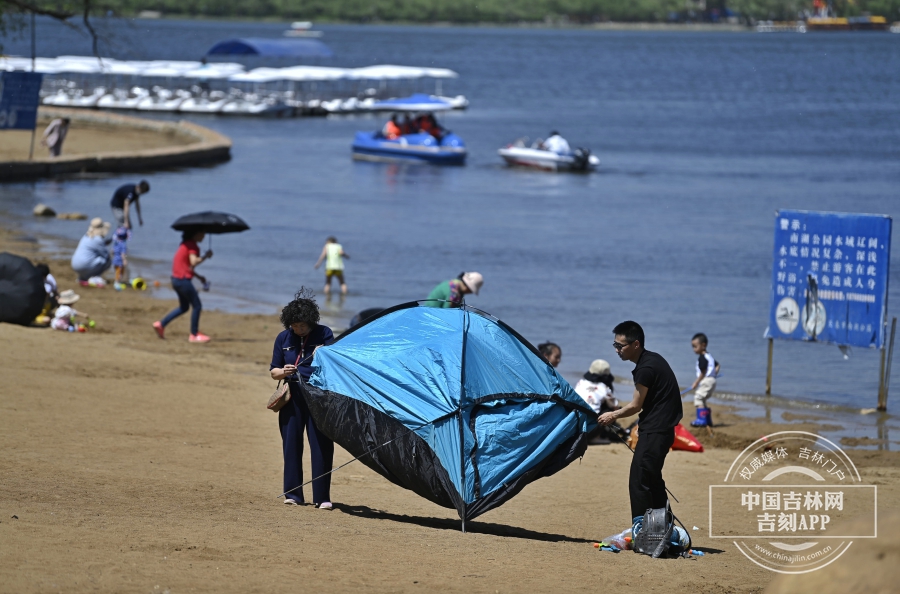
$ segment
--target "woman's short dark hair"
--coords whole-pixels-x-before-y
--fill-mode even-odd
[[[537,346],[538,350],[544,358],[549,358],[553,354],[554,350],[559,350],[561,354],[561,348],[555,343],[547,341],[549,342],[542,343]]]
[[[314,299],[314,292],[302,286],[295,295],[293,300],[284,307],[281,312],[280,320],[284,328],[287,329],[294,323],[305,323],[311,328],[319,322],[320,318],[318,307]]]
[[[182,232],[182,242],[193,241],[195,236],[200,233],[202,233],[202,230],[194,228],[188,229]]]

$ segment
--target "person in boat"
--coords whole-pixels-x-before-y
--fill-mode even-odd
[[[403,120],[400,126],[401,134],[403,135],[414,134],[418,132],[417,126],[413,120],[408,114],[404,114]]]
[[[394,140],[400,137],[402,133],[397,114],[393,114],[390,119],[385,125],[382,130],[382,133],[385,138],[389,140]]]
[[[571,152],[568,142],[562,137],[558,131],[552,131],[549,136],[541,145],[542,149],[559,154],[563,154]]]
[[[416,124],[420,132],[429,134],[438,139],[442,138],[444,134],[444,130],[437,121],[433,114],[427,113],[417,117]]]
[[[464,272],[459,274],[457,278],[442,282],[433,289],[422,303],[425,307],[448,308],[457,307],[465,303],[464,296],[473,293],[477,295],[483,283],[483,276],[477,272]]]

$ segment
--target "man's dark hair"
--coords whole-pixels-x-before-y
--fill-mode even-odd
[[[35,265],[35,267],[39,273],[42,277],[46,277],[50,272],[49,266],[45,263],[40,263]]]
[[[315,326],[319,321],[320,317],[318,307],[314,299],[314,292],[302,286],[299,291],[295,294],[294,299],[283,308],[281,313],[280,320],[284,328],[288,329],[292,324],[300,322],[306,323],[311,328]]]
[[[708,345],[708,340],[707,336],[703,333],[697,333],[692,337],[692,341],[695,340],[699,340],[701,344],[706,345]]]
[[[537,346],[539,352],[545,359],[549,359],[554,350],[559,350],[561,353],[561,348],[555,343],[547,341],[549,342],[542,343]]]
[[[62,123],[67,125],[71,122],[70,118],[66,117],[64,118],[62,118]]]
[[[145,180],[141,180],[138,184],[138,188],[141,194],[143,194],[149,192],[150,188],[150,187],[149,183]]]
[[[613,329],[614,335],[623,335],[629,343],[636,341],[634,340],[640,341],[641,347],[645,347],[644,336],[644,332],[641,326],[636,322],[628,320],[619,324]]]

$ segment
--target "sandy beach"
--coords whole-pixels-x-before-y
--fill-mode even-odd
[[[694,432],[707,446],[705,453],[672,452],[664,469],[667,483],[680,500],[676,508],[705,557],[657,561],[641,555],[597,551],[593,543],[629,525],[627,478],[631,454],[623,445],[591,446],[581,462],[531,485],[505,505],[478,518],[461,534],[456,515],[393,485],[357,462],[335,473],[333,483],[334,511],[284,506],[279,498],[282,462],[276,416],[263,407],[274,386],[267,373],[273,338],[281,329],[276,315],[236,315],[204,310],[201,327],[214,340],[205,346],[187,343],[187,315],[171,324],[165,341],[156,338],[150,325],[174,305],[140,292],[77,288],[82,297],[75,307],[90,314],[98,326],[84,335],[1,323],[0,470],[0,592],[269,592],[287,588],[321,592],[625,592],[762,592],[770,585],[774,591],[848,592],[853,580],[868,580],[868,592],[888,592],[900,574],[897,519],[887,515],[900,504],[900,453],[848,449],[866,483],[877,484],[881,539],[865,543],[808,579],[785,582],[744,558],[728,540],[708,539],[708,485],[720,483],[740,448],[786,425],[738,417],[719,406],[715,438]],[[42,261],[37,242],[5,229],[0,234],[0,249]],[[49,262],[61,288],[76,288],[74,275],[64,260]],[[816,431],[813,421],[790,425],[792,429]],[[350,460],[338,447],[335,466]],[[686,401],[685,424],[693,417],[693,406]]]
[[[71,125],[63,147],[63,155],[68,156],[92,155],[98,153],[121,152],[130,152],[189,145],[190,140],[173,134],[161,134],[153,130],[128,129],[120,127],[91,125],[76,122]],[[0,135],[0,161],[28,160],[31,132],[26,130],[12,130]],[[40,144],[43,132],[50,120],[46,117],[40,117],[38,124],[34,147],[34,157],[39,160],[49,160],[47,148]]]

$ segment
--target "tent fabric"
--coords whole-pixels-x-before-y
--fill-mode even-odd
[[[208,51],[206,55],[255,55],[271,57],[333,57],[333,52],[329,47],[320,41],[313,39],[280,39],[258,38],[238,38],[219,42]]]
[[[33,264],[25,258],[3,251],[0,255],[0,322],[13,323],[23,325],[29,325],[42,310],[46,297],[44,286],[44,278]]]
[[[420,307],[415,302],[392,308],[343,334],[333,345],[318,350],[313,362],[313,373],[306,388],[309,407],[320,429],[357,456],[386,441],[387,436],[403,438],[361,460],[396,484],[412,490],[438,504],[456,508],[464,521],[503,503],[531,481],[558,471],[585,451],[587,434],[596,426],[596,415],[534,348],[501,321],[468,307],[445,309]],[[428,476],[405,477],[407,467],[416,468]]]

